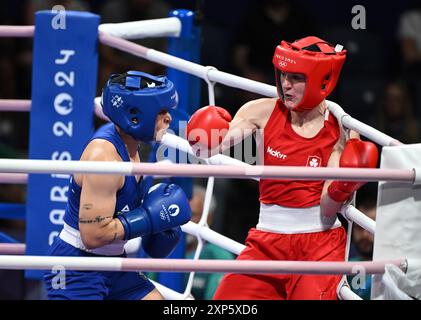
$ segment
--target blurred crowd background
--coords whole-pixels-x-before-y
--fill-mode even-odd
[[[67,10],[78,10],[94,12],[101,15],[101,23],[120,22],[167,17],[171,9],[180,9],[200,10],[198,22],[203,28],[201,64],[214,66],[220,70],[274,85],[272,58],[275,46],[282,40],[292,41],[308,35],[316,35],[334,44],[342,44],[349,54],[337,87],[329,99],[338,103],[352,116],[405,143],[420,143],[421,92],[421,1],[405,0],[383,3],[375,1],[335,0],[313,1],[307,0],[214,0],[194,1],[158,0],[78,0],[58,1],[29,0],[13,1],[1,2],[0,25],[34,25],[34,11],[51,9],[55,5],[62,5]],[[257,182],[246,180],[218,180],[216,184],[216,201],[218,205],[214,208],[213,229],[240,242],[244,242],[248,229],[257,223],[259,207]],[[0,38],[0,99],[31,99],[32,39],[20,38]],[[0,116],[0,158],[27,158],[29,123],[29,115],[25,113],[2,112]],[[158,74],[166,73],[164,67],[101,45],[100,52],[97,96],[110,73],[122,72],[132,69]],[[0,299],[13,299],[30,298],[30,282],[24,280],[22,272],[9,272],[6,280],[1,280]],[[260,96],[247,92],[216,85],[216,104],[224,107],[234,114],[243,103]],[[25,203],[25,186],[0,185],[0,201],[8,203]],[[369,184],[358,193],[357,205],[364,211],[371,212],[376,196],[376,184]],[[0,220],[0,231],[6,231],[24,243],[24,221]],[[363,249],[355,243],[351,255],[356,259],[371,259],[372,239],[363,239]],[[366,14],[365,29],[354,29],[352,8],[357,5],[363,6]],[[166,39],[146,39],[138,42],[148,47],[166,52]],[[207,104],[206,88],[203,89],[201,106],[191,106],[191,111]],[[204,185],[206,180],[196,180],[197,185]],[[7,280],[14,289],[10,289]]]

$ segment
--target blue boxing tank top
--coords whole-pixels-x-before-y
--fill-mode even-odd
[[[146,192],[144,180],[142,177],[138,183],[135,176],[125,176],[124,183],[121,189],[119,189],[116,195],[116,204],[114,212],[114,217],[117,212],[127,212],[132,210],[139,206]],[[75,181],[72,176],[70,179],[68,196],[68,200],[64,217],[64,222],[74,229],[79,230],[78,225],[81,188]],[[124,162],[129,162],[130,160],[127,150],[123,141],[112,122],[104,125],[98,129],[92,137],[87,143],[85,147],[94,139],[102,139],[108,141],[114,145],[118,153]]]

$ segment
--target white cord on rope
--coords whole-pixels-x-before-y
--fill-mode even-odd
[[[183,299],[187,298],[190,294],[191,296],[191,292],[193,285],[195,274],[195,272],[193,271],[189,273],[189,277],[186,285],[185,290],[183,294]],[[204,240],[198,235],[196,235],[198,241],[195,253],[193,259],[195,261],[199,260],[204,244]]]
[[[199,235],[203,239],[220,247],[237,255],[246,247],[244,245],[237,242],[212,230],[206,226],[200,226],[197,224],[190,221],[186,224],[181,227],[183,231],[192,235]]]
[[[215,102],[215,98],[214,87],[216,83],[216,82],[209,79],[209,72],[213,70],[218,70],[214,67],[213,66],[209,66],[205,67],[207,70],[207,71],[204,78],[203,78],[206,83],[207,83],[208,89],[208,101],[209,99],[208,105],[212,105],[212,106],[216,105]]]
[[[185,295],[169,288],[155,281],[151,280],[150,280],[155,286],[158,291],[162,294],[166,301],[167,300],[194,300],[194,297],[190,294]]]
[[[353,292],[350,287],[346,284],[344,284],[340,283],[338,292],[338,297],[342,300],[363,300],[360,296]]]

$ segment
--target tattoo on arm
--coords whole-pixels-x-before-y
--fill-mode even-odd
[[[93,219],[87,219],[79,218],[79,223],[85,224],[98,223],[99,223],[107,219],[113,218],[113,216],[98,216]]]

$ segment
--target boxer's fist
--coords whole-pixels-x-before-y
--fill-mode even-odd
[[[373,143],[359,140],[360,139],[351,139],[347,141],[340,158],[340,167],[367,168],[373,168],[377,167],[378,155],[377,147]],[[328,189],[328,193],[331,199],[337,202],[342,202],[348,199],[354,191],[358,190],[366,182],[360,182],[354,181],[350,182],[342,181],[333,181]]]
[[[206,106],[196,111],[190,119],[187,125],[187,139],[192,146],[195,145],[206,149],[211,150],[219,146],[227,133],[229,128],[229,123],[231,122],[232,118],[228,111],[223,108],[214,106]]]
[[[148,192],[145,196],[141,205],[137,208],[131,211],[117,214],[117,217],[121,222],[125,232],[125,241],[136,237],[143,236],[171,229],[186,223],[191,219],[191,210],[188,199],[182,188],[174,184],[159,183],[150,188]]]
[[[145,196],[141,206],[149,214],[151,226],[150,233],[157,233],[187,223],[191,218],[191,209],[189,204],[189,200],[181,187],[175,184],[160,183],[151,187]]]
[[[147,254],[153,258],[165,258],[169,256],[173,251],[178,243],[182,233],[180,226],[174,228],[156,233],[148,235],[142,236],[142,247]]]

